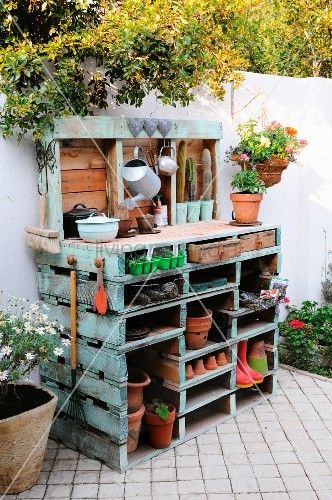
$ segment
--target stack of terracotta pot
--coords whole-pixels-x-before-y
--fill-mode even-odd
[[[188,349],[199,349],[203,348],[206,344],[208,338],[208,334],[210,329],[212,325],[212,311],[204,307],[200,306],[190,306],[189,305],[187,315],[185,337],[186,341],[186,345]]]
[[[202,375],[207,371],[216,369],[221,366],[228,364],[228,360],[225,351],[221,351],[214,354],[209,355],[204,358],[200,358],[196,359],[191,363],[186,363],[186,378],[191,379],[195,377],[195,375]]]
[[[143,403],[143,391],[146,386],[150,384],[151,381],[148,375],[143,371],[136,368],[128,367],[127,400],[128,398],[128,429],[127,448],[127,452],[131,453],[137,449],[142,419],[145,411],[145,407]]]

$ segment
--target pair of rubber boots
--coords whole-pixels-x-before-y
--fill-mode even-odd
[[[238,347],[238,360],[236,370],[236,386],[240,388],[249,388],[255,385],[262,383],[264,379],[264,374],[260,371],[256,371],[250,367],[247,361],[247,347],[248,341],[244,340],[239,342]],[[265,359],[266,361],[266,354]]]

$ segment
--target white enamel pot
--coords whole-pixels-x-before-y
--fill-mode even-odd
[[[109,218],[102,214],[102,216],[94,216],[92,215],[86,219],[75,220],[78,228],[79,236],[85,241],[91,243],[104,243],[109,242],[114,240],[118,232],[119,225],[118,223],[120,219],[114,218]]]

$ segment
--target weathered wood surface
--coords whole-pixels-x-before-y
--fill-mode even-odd
[[[62,193],[73,193],[96,192],[105,190],[106,180],[106,170],[102,169],[91,169],[87,170],[65,170],[61,172]]]

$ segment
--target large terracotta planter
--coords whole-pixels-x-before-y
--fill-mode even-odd
[[[128,414],[134,413],[138,411],[142,407],[143,401],[143,389],[152,382],[149,377],[144,371],[132,367],[128,367],[127,397],[128,403]]]
[[[8,418],[0,419],[0,494],[16,494],[31,488],[38,481],[51,425],[58,398],[51,392],[35,385],[26,383],[27,384],[10,384],[9,391],[14,385],[16,394],[23,410],[22,412]]]
[[[263,198],[263,193],[248,194],[250,193],[231,193],[230,198],[233,204],[234,214],[234,218],[237,223],[244,224],[249,224],[257,222],[260,205]]]
[[[145,407],[143,404],[139,409],[139,410],[134,413],[128,414],[128,426],[127,449],[127,453],[132,453],[137,449],[142,419],[145,411]]]
[[[170,445],[172,438],[173,427],[175,418],[175,407],[170,404],[167,405],[169,409],[169,415],[166,421],[157,416],[154,411],[156,405],[152,404],[146,406],[145,413],[145,422],[147,423],[148,427],[149,440],[152,447],[154,448],[161,449],[166,448]]]
[[[185,337],[186,341],[186,345],[188,349],[198,349],[202,348],[206,345],[208,334],[212,324],[212,311],[208,309],[204,309],[203,307],[196,306],[198,307],[188,307],[188,311],[187,315]]]

